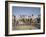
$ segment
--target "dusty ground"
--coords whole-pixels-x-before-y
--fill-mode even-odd
[[[33,30],[31,29],[35,30],[33,29],[39,29],[37,27],[30,25],[19,25],[15,26],[14,30]]]

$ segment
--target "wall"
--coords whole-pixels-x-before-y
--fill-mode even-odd
[[[0,0],[0,37],[5,37],[4,35],[5,35],[5,0]],[[24,36],[16,36],[16,37],[46,37],[46,33],[45,34],[40,34],[40,35],[24,35]],[[16,0],[16,1],[28,1],[31,2],[32,1],[32,2],[43,2],[46,3],[46,0]],[[45,10],[45,15],[46,15],[46,10]],[[45,21],[46,21],[46,16],[45,16]],[[46,6],[46,4],[45,5]],[[46,8],[45,8],[46,9]],[[46,23],[45,23],[46,24]],[[13,36],[12,36],[13,37]],[[15,37],[15,36],[14,37]]]

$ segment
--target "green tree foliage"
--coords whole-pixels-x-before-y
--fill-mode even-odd
[[[18,20],[25,23],[31,23],[32,19],[30,18],[31,19],[23,18]]]
[[[38,15],[37,22],[40,23],[40,15]]]

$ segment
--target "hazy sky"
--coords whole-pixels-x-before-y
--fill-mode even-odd
[[[31,16],[33,13],[34,16],[38,16],[40,13],[40,8],[38,7],[25,7],[13,6],[12,8],[12,12],[14,16],[15,16],[19,15],[17,16],[22,15],[26,15]]]

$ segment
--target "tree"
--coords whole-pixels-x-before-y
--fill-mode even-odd
[[[30,18],[29,22],[31,23],[32,19]]]
[[[37,22],[40,23],[40,15],[38,15]]]
[[[26,19],[22,18],[22,21],[25,22],[25,20]]]

